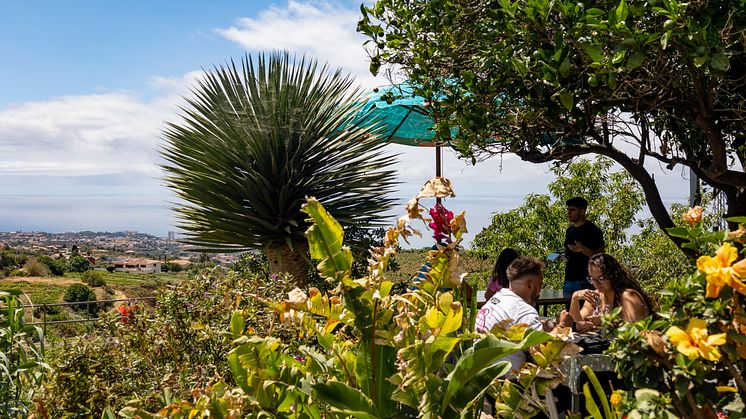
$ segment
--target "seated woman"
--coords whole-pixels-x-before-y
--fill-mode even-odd
[[[511,248],[505,248],[500,253],[493,268],[485,293],[485,301],[489,301],[492,296],[501,289],[509,287],[509,282],[506,271],[508,267],[513,261],[519,257],[519,255],[517,251]]]
[[[654,310],[652,302],[643,290],[639,282],[631,276],[627,270],[613,257],[608,254],[601,253],[591,256],[588,265],[588,279],[595,289],[591,290],[581,290],[574,293],[571,300],[569,316],[564,311],[560,316],[560,323],[566,327],[570,327],[574,321],[577,331],[582,332],[592,330],[600,324],[601,315],[608,313],[616,307],[621,307],[621,314],[623,319],[628,322],[635,322],[643,319],[652,314]],[[580,300],[584,300],[584,305],[580,306]]]

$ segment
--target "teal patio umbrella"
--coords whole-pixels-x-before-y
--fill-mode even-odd
[[[434,146],[436,154],[436,176],[441,177],[442,171],[440,143],[435,141],[436,137],[435,124],[429,113],[427,100],[423,97],[415,95],[411,86],[406,83],[377,88],[363,98],[364,103],[361,109],[348,124],[359,126],[376,126],[379,130],[378,134],[382,141],[413,146]],[[457,133],[457,129],[452,129],[452,136]]]

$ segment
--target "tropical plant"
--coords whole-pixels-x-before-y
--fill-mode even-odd
[[[20,292],[16,290],[0,291],[4,307],[0,315],[0,414],[4,417],[26,417],[31,406],[34,396],[39,394],[40,385],[45,371],[48,367],[44,362],[44,355],[43,334],[39,327],[25,324],[24,318],[25,310],[19,299]]]
[[[661,292],[659,318],[652,318],[633,324],[625,324],[615,317],[606,320],[615,337],[608,352],[616,359],[617,367],[631,387],[639,390],[648,389],[643,400],[625,404],[627,414],[637,409],[636,418],[644,411],[660,407],[668,401],[668,408],[681,418],[715,418],[719,413],[731,418],[744,418],[746,394],[746,287],[746,259],[736,249],[746,241],[746,216],[729,220],[741,224],[738,230],[709,232],[702,226],[702,208],[694,208],[682,216],[688,225],[671,229],[669,234],[682,238],[687,246],[704,255],[697,259],[695,272],[674,281]],[[714,257],[706,252],[713,247],[717,249]]]
[[[452,127],[460,127],[456,147],[476,161],[480,154],[514,153],[529,162],[565,161],[579,155],[600,154],[615,160],[640,184],[653,217],[661,228],[675,227],[650,168],[654,166],[679,171],[678,164],[690,168],[704,183],[723,192],[727,202],[727,216],[743,216],[746,212],[746,89],[743,78],[746,67],[746,8],[743,0],[601,0],[581,3],[574,0],[481,1],[379,0],[361,8],[363,14],[357,29],[370,38],[371,69],[375,74],[381,65],[391,65],[408,77],[416,93],[428,99],[439,129],[448,139]],[[670,236],[680,245],[681,238]]]
[[[382,154],[383,144],[376,139],[376,127],[338,129],[362,106],[357,90],[351,89],[353,78],[342,75],[341,70],[331,73],[327,66],[319,67],[314,60],[291,58],[288,53],[276,53],[254,59],[246,56],[238,66],[232,62],[205,73],[194,90],[180,123],[169,123],[164,133],[166,141],[162,154],[165,160],[166,182],[185,202],[176,207],[189,243],[203,250],[224,252],[258,249],[267,251],[271,273],[290,272],[301,287],[305,285],[308,262],[304,233],[308,225],[300,209],[306,196],[322,198],[333,215],[344,225],[365,224],[377,221],[380,213],[394,201],[386,196],[393,184],[390,166],[394,158]]]
[[[307,233],[311,255],[320,261],[317,268],[321,276],[337,285],[334,290],[326,294],[312,287],[308,293],[296,288],[282,301],[262,300],[276,309],[282,321],[298,325],[300,333],[315,340],[316,345],[254,334],[246,325],[246,311],[235,311],[231,319],[229,332],[235,346],[228,356],[228,361],[239,389],[228,394],[220,384],[216,393],[202,394],[193,402],[175,400],[154,415],[132,407],[119,412],[129,417],[185,417],[189,414],[228,416],[228,405],[250,417],[282,417],[305,418],[338,417],[383,418],[429,417],[436,418],[475,417],[480,413],[485,394],[493,395],[501,412],[519,413],[526,417],[545,409],[539,397],[560,380],[556,365],[568,344],[540,331],[528,330],[523,324],[507,330],[495,329],[496,335],[474,333],[466,296],[461,287],[462,273],[458,267],[458,245],[465,228],[463,213],[453,218],[448,225],[441,223],[436,230],[444,234],[443,243],[430,253],[422,279],[415,288],[402,295],[390,294],[393,284],[385,278],[386,264],[396,252],[399,241],[415,233],[404,216],[384,237],[384,246],[373,249],[367,276],[357,279],[351,277],[352,253],[345,245],[343,229],[315,199],[310,197],[303,210],[314,221]],[[514,381],[497,379],[510,369],[509,363],[499,360],[503,355],[533,347],[536,365],[527,366]],[[409,205],[409,217],[421,218],[419,204],[415,198]]]

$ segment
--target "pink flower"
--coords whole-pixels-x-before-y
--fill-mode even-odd
[[[443,242],[450,236],[451,232],[450,224],[454,217],[452,212],[448,210],[441,204],[437,203],[434,208],[429,209],[429,213],[433,220],[429,223],[429,227],[433,230],[433,238],[438,242]]]

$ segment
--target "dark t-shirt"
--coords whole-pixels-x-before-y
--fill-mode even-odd
[[[578,228],[571,224],[567,229],[565,239],[565,248],[567,259],[565,270],[565,282],[569,282],[584,281],[588,274],[587,267],[589,257],[580,252],[574,252],[569,249],[568,245],[577,242],[593,250],[605,247],[605,244],[602,231],[591,221],[587,221]]]

